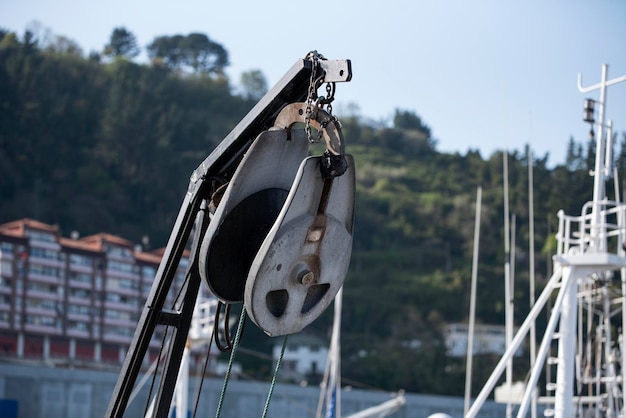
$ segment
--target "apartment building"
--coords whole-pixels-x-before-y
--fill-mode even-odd
[[[74,233],[72,237],[62,237],[58,227],[30,219],[23,219],[0,225],[0,357],[43,360],[63,364],[95,363],[100,364],[120,364],[124,359],[154,279],[163,251],[145,252],[131,241],[111,234],[101,233],[81,238]],[[183,283],[188,254],[184,255],[175,279],[174,289]],[[163,329],[156,333],[150,349],[150,358],[158,355]],[[176,295],[171,295],[170,305]]]

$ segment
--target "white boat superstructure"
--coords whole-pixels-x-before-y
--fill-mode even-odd
[[[585,100],[586,121],[597,129],[593,200],[583,206],[580,215],[570,216],[562,211],[558,212],[557,253],[553,258],[554,272],[487,382],[465,416],[475,417],[515,353],[524,341],[542,310],[549,307],[549,318],[522,397],[514,401],[519,404],[516,413],[517,418],[525,417],[537,403],[544,407],[544,415],[561,418],[584,417],[626,417],[624,402],[624,383],[626,379],[626,352],[623,339],[623,327],[626,322],[626,204],[620,202],[619,189],[616,185],[614,200],[608,200],[605,188],[606,180],[613,174],[617,185],[617,175],[612,168],[611,123],[604,124],[607,86],[626,81],[626,76],[607,81],[608,66],[603,65],[601,83],[585,88],[578,84],[581,93],[600,89],[599,122],[594,119],[594,100]],[[545,369],[547,380],[544,389],[538,389],[538,383]],[[556,356],[550,353],[556,344]]]

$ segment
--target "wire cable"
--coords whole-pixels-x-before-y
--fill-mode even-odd
[[[225,394],[229,380],[233,363],[242,332],[242,331],[246,316],[246,309],[245,304],[242,307],[238,326],[230,356],[228,366],[219,400],[217,409],[216,414],[216,418],[219,418],[221,411]]]
[[[278,359],[275,370],[270,387],[264,408],[262,418],[266,418],[267,414],[275,385],[282,361],[287,343],[288,335],[285,335],[282,346],[280,354]]]

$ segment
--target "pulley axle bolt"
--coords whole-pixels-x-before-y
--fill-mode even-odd
[[[308,269],[303,269],[297,274],[297,278],[298,282],[304,285],[310,285],[316,283],[316,278],[314,273]]]

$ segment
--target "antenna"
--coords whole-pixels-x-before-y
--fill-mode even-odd
[[[600,89],[600,96],[599,121],[597,122],[598,130],[596,149],[595,167],[593,172],[594,180],[593,203],[591,225],[591,234],[592,242],[596,249],[601,251],[605,249],[605,242],[599,242],[598,234],[601,223],[599,203],[605,199],[605,193],[604,186],[606,171],[608,169],[605,155],[605,140],[604,135],[606,103],[606,88],[611,85],[626,81],[626,75],[611,80],[607,80],[608,72],[608,64],[603,64],[602,69],[601,82],[587,87],[582,87],[582,75],[578,74],[578,88],[581,93],[585,93]],[[593,117],[593,100],[586,99],[584,119],[592,125],[591,132],[593,136],[593,125],[595,121]]]

